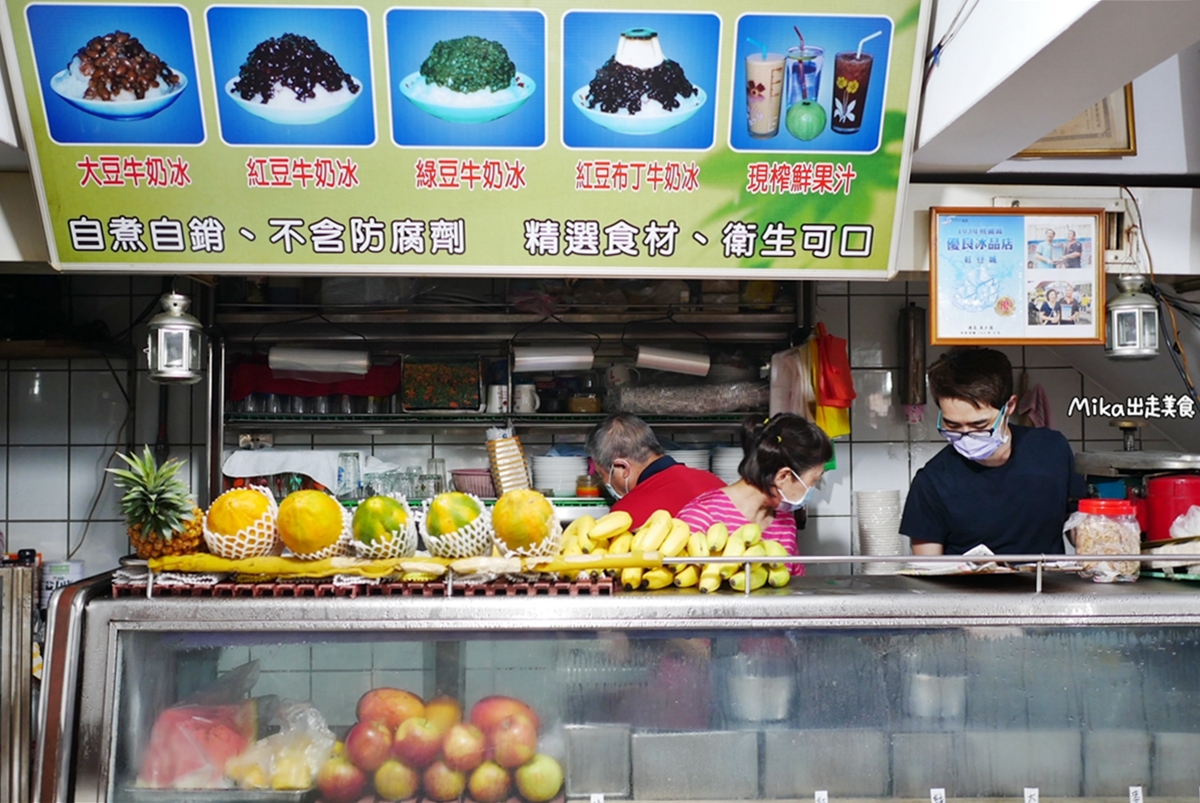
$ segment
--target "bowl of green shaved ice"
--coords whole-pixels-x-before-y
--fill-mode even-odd
[[[438,41],[418,71],[405,76],[399,86],[401,93],[419,109],[440,119],[455,123],[482,123],[497,119],[515,111],[536,91],[536,83],[528,76],[517,71],[505,48],[501,43],[475,36],[466,36],[455,39]]]

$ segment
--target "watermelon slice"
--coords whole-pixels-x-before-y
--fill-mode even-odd
[[[137,785],[144,788],[169,789],[210,789],[227,788],[232,785],[224,770],[227,761],[240,754],[255,737],[256,715],[253,700],[238,704],[217,706],[200,706],[188,705],[167,709],[160,714],[152,730],[150,740],[142,759]]]

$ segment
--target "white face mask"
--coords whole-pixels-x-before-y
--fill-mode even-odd
[[[796,480],[805,487],[805,492],[799,500],[789,500],[777,486],[781,501],[777,511],[787,513],[806,506],[806,502],[812,491],[812,487],[808,486],[799,475],[789,469]]]
[[[614,477],[613,474],[616,466],[611,466],[609,473],[609,481],[604,483],[606,489],[613,499],[619,501],[625,494],[617,492],[611,483]]]

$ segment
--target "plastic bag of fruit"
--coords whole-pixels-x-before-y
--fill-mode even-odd
[[[239,754],[226,762],[224,772],[231,782],[240,789],[255,790],[268,789],[282,791],[311,789],[314,785],[320,768],[332,753],[336,741],[325,720],[318,710],[308,703],[283,703],[273,722],[280,727],[279,732],[250,744]]]
[[[231,785],[225,775],[225,763],[240,753],[255,739],[257,719],[255,702],[248,700],[241,703],[221,705],[181,705],[164,710],[156,720],[143,757],[137,780],[137,787],[160,789],[214,789],[227,788]]]

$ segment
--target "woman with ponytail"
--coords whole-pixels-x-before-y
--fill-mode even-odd
[[[678,516],[696,530],[707,530],[714,522],[723,522],[731,531],[747,523],[756,523],[762,528],[763,538],[780,542],[792,556],[797,554],[797,531],[793,511],[805,505],[810,492],[820,479],[833,453],[832,444],[823,431],[814,424],[796,414],[782,413],[768,419],[748,419],[743,428],[742,442],[745,455],[739,467],[740,479],[731,485],[704,493],[686,505]],[[803,575],[804,567],[800,564],[788,564],[792,575]]]

